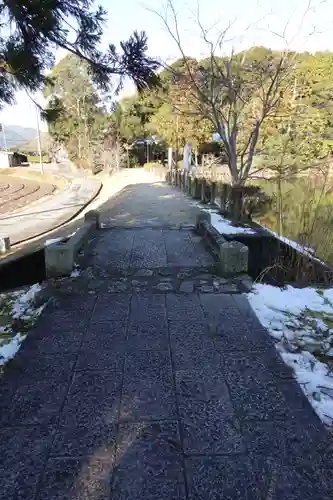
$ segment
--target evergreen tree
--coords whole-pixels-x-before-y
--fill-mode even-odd
[[[146,55],[147,45],[147,37],[145,33],[134,32],[130,39],[119,44],[122,52],[118,53],[114,45],[110,44],[106,52],[102,52],[99,48],[107,12],[100,6],[94,7],[94,0],[1,0],[0,5],[1,34],[0,39],[0,105],[13,102],[15,91],[22,87],[30,91],[36,91],[44,86],[46,79],[46,72],[54,65],[54,49],[62,48],[84,60],[88,63],[95,82],[105,89],[112,75],[119,75],[121,80],[126,76],[132,78],[139,90],[157,83],[158,79],[155,72],[158,67],[158,63]]]

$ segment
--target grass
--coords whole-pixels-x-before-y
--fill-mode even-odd
[[[35,163],[39,163],[40,161],[40,160],[39,156],[35,156],[29,155],[26,157],[28,158],[28,162]],[[50,159],[48,155],[42,155],[42,162],[45,163],[50,163]]]

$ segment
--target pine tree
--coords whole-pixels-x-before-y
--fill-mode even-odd
[[[86,61],[89,65],[95,82],[102,88],[106,88],[112,75],[119,75],[121,83],[124,76],[129,76],[135,83],[139,90],[157,83],[158,78],[155,72],[159,64],[147,55],[147,37],[145,33],[134,32],[130,39],[119,44],[122,51],[118,52],[112,43],[104,53],[99,48],[107,12],[100,6],[94,7],[94,0],[1,0],[0,7],[1,34],[0,39],[0,105],[13,102],[15,91],[22,87],[32,92],[42,88],[47,80],[46,73],[54,65],[54,49],[62,48]]]

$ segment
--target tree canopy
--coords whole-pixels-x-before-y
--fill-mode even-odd
[[[210,114],[213,109],[201,96],[194,97],[193,81],[189,78],[188,66],[203,94],[209,82],[218,85],[226,68],[226,60],[217,59],[218,66],[213,76],[208,75],[212,62],[207,59],[199,61],[192,58],[181,59],[160,73],[160,85],[124,98],[110,107],[91,76],[88,63],[74,56],[68,56],[55,66],[51,74],[53,85],[47,87],[52,109],[60,115],[50,125],[53,136],[68,147],[76,150],[74,156],[78,158],[86,153],[85,148],[101,141],[108,134],[119,144],[131,148],[136,140],[155,136],[166,144],[180,151],[187,142],[196,150],[201,150],[200,145],[211,142],[214,133],[228,133],[228,126],[233,126],[233,120],[236,115],[237,135],[235,160],[238,170],[242,164],[246,165],[252,133],[263,106],[263,94],[257,93],[267,86],[274,73],[274,66],[278,61],[272,51],[263,47],[253,47],[250,51],[234,55],[234,66],[231,73],[235,76],[232,88],[221,84],[219,91],[214,94],[215,98],[217,118],[213,120]],[[263,168],[282,170],[285,174],[306,168],[331,156],[333,149],[333,108],[332,101],[333,53],[290,54],[293,60],[293,71],[285,75],[288,81],[275,92],[276,103],[260,125],[260,132],[253,148],[253,163],[248,173],[252,175]],[[224,160],[226,156],[225,144],[221,140]],[[233,92],[237,93],[236,102]],[[79,139],[82,145],[78,147]]]
[[[123,77],[129,76],[140,90],[158,82],[156,71],[159,64],[147,55],[147,35],[143,32],[136,32],[126,41],[120,42],[120,51],[111,43],[105,52],[100,49],[100,44],[106,19],[106,11],[100,6],[95,6],[94,0],[1,0],[0,5],[1,34],[0,39],[0,106],[6,103],[13,103],[16,89],[23,88],[33,92],[42,88],[47,80],[46,73],[54,64],[54,52],[56,48],[61,48],[87,62],[93,79],[101,87],[107,87],[112,76],[119,75],[121,84]]]
[[[54,141],[65,146],[70,157],[78,166],[86,166],[82,163],[93,163],[92,157],[97,149],[103,143],[104,131],[107,125],[108,116],[102,99],[102,95],[94,84],[89,71],[88,63],[73,55],[68,55],[59,62],[53,69],[50,75],[52,83],[45,88],[45,95],[49,100],[47,112],[49,119],[49,132]]]
[[[314,54],[304,53],[288,53],[283,61],[277,53],[263,47],[253,47],[248,51],[233,55],[232,67],[228,67],[229,59],[215,58],[213,62],[209,58],[199,61],[192,58],[182,58],[160,73],[161,86],[130,97],[131,106],[127,110],[128,122],[138,119],[138,110],[149,110],[144,119],[144,129],[146,133],[155,134],[172,146],[181,149],[187,142],[194,148],[211,139],[215,131],[221,136],[236,133],[237,141],[227,143],[234,147],[235,163],[241,177],[245,173],[244,180],[251,173],[265,166],[272,168],[280,167],[282,159],[287,173],[298,168],[305,168],[331,155],[333,150],[333,92],[331,82],[333,78],[333,53],[323,52]],[[247,165],[251,142],[258,122],[260,124],[258,136],[252,150],[254,162]],[[277,64],[285,64],[275,79]],[[268,93],[269,86],[273,82],[274,92]],[[140,128],[141,137],[144,131]],[[280,85],[276,79],[282,80]]]

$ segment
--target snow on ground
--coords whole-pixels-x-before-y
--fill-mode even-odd
[[[22,342],[25,338],[27,333],[35,322],[43,310],[44,306],[36,307],[34,303],[36,296],[42,289],[39,284],[35,284],[28,289],[22,289],[11,292],[0,294],[0,367],[7,363],[11,359],[13,358],[20,347]]]
[[[211,224],[219,233],[224,234],[255,234],[255,231],[248,227],[233,226],[231,222],[215,212],[210,212],[211,216]]]
[[[238,226],[233,225],[231,221],[225,218],[217,212],[217,208],[210,208],[206,206],[202,205],[202,203],[198,201],[196,202],[190,201],[190,206],[194,207],[199,208],[203,211],[210,213],[211,217],[211,224],[219,233],[227,235],[230,234],[255,234],[256,231],[249,227],[246,227],[246,225]]]
[[[270,285],[257,283],[252,292],[248,294],[249,301],[263,326],[265,326],[276,341],[276,347],[287,365],[294,369],[296,378],[313,407],[323,422],[328,425],[333,425],[333,289],[319,290],[312,288],[306,288],[300,289],[289,286],[284,289],[277,288]]]
[[[70,277],[75,278],[80,276],[81,274],[81,270],[78,265],[75,265],[75,266],[70,275]]]
[[[46,247],[51,245],[54,244],[61,242],[64,240],[64,237],[58,237],[56,238],[52,238],[48,239],[44,242],[44,246]]]

